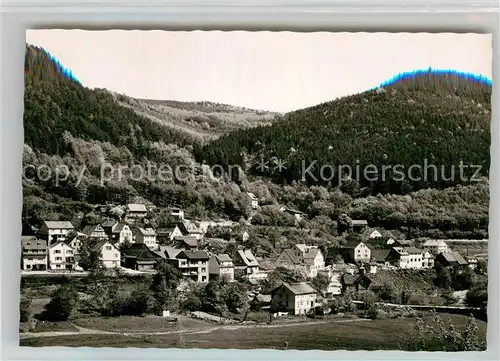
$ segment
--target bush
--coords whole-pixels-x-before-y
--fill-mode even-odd
[[[374,305],[368,309],[365,316],[371,319],[384,319],[388,318],[389,315],[388,312],[387,312],[380,308]]]
[[[417,318],[415,325],[416,334],[412,333],[408,342],[408,349],[414,351],[446,351],[450,352],[463,351],[484,351],[486,348],[485,342],[479,339],[479,328],[474,317],[471,316],[466,327],[461,329],[457,328],[450,320],[447,326],[440,315],[435,315],[432,324],[426,324],[421,318]]]
[[[487,285],[483,283],[477,285],[466,293],[465,302],[468,306],[485,308],[487,307],[488,297]]]
[[[122,312],[124,315],[137,316],[142,316],[149,313],[153,310],[155,302],[154,298],[150,291],[147,287],[139,285],[135,290],[134,289],[128,297],[126,297],[122,308]]]
[[[31,316],[31,299],[27,298],[21,298],[20,305],[20,322],[28,322]]]
[[[76,307],[79,301],[77,292],[71,283],[67,283],[62,285],[55,290],[49,303],[45,306],[45,310],[42,314],[42,318],[49,321],[66,321],[71,315],[73,311]]]

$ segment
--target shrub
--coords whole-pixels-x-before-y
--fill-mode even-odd
[[[78,303],[78,293],[70,282],[62,285],[55,290],[49,303],[45,307],[45,309],[41,316],[48,321],[66,321],[71,315],[73,311],[76,307]]]
[[[144,286],[139,285],[136,289],[132,291],[130,295],[125,299],[122,310],[122,313],[126,315],[137,316],[142,316],[149,313],[153,310],[155,301],[153,296],[148,288]]]
[[[458,351],[484,351],[486,347],[485,342],[479,339],[479,328],[474,317],[470,316],[469,321],[466,327],[459,329],[450,320],[447,326],[440,315],[435,315],[431,324],[427,324],[420,318],[416,318],[415,325],[416,334],[412,333],[408,342],[408,348],[413,351],[422,351],[426,350],[455,352]]]
[[[465,302],[468,306],[485,308],[487,307],[488,297],[487,285],[483,283],[480,283],[466,293]]]
[[[31,299],[22,297],[20,303],[20,322],[28,322],[31,316]]]

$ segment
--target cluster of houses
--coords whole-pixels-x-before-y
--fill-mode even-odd
[[[145,204],[129,204],[123,221],[109,220],[99,224],[86,226],[78,231],[69,221],[45,221],[42,226],[35,235],[21,237],[22,252],[21,267],[22,271],[43,271],[48,270],[81,271],[78,261],[83,242],[94,239],[93,250],[99,254],[103,266],[107,268],[122,267],[139,271],[153,271],[158,260],[165,260],[179,269],[184,276],[194,281],[204,283],[217,277],[224,277],[232,282],[236,270],[251,279],[261,279],[267,276],[259,267],[259,262],[249,249],[238,249],[232,257],[227,254],[215,254],[206,250],[206,244],[212,240],[204,237],[209,227],[231,227],[233,222],[226,221],[209,221],[195,222],[184,219],[184,212],[178,208],[170,208],[170,214],[174,220],[172,228],[160,228],[154,229],[138,222],[146,216],[147,210]],[[249,237],[246,231],[241,237]],[[221,239],[215,239],[220,242],[228,242]]]
[[[283,283],[268,295],[257,295],[253,302],[270,309],[278,309],[294,315],[307,313],[314,307],[322,304],[323,300],[350,290],[357,291],[376,288],[376,278],[372,276],[377,273],[377,269],[388,270],[402,269],[413,270],[419,270],[433,267],[438,264],[444,267],[454,266],[465,267],[475,267],[474,257],[466,260],[457,252],[452,251],[445,240],[428,240],[422,243],[419,248],[415,247],[412,241],[398,240],[382,235],[382,231],[366,228],[366,221],[354,221],[354,227],[365,228],[363,234],[367,238],[363,241],[352,241],[335,250],[335,255],[341,256],[341,260],[323,254],[321,250],[317,247],[298,244],[289,249],[285,249],[277,258],[276,265],[287,266],[300,266],[310,278],[320,275],[324,276],[328,284],[322,289],[315,289],[309,282],[291,283]]]
[[[170,207],[170,215],[174,221],[171,227],[154,229],[141,222],[149,211],[144,204],[129,204],[126,208],[126,215],[119,220],[108,220],[100,224],[88,225],[77,231],[69,221],[45,221],[36,235],[22,236],[22,248],[21,267],[23,271],[66,270],[77,271],[82,270],[78,263],[82,246],[91,239],[94,251],[98,253],[104,267],[109,268],[121,267],[138,271],[153,271],[158,260],[164,260],[177,268],[185,278],[202,284],[214,279],[223,278],[233,282],[236,273],[242,276],[250,283],[252,291],[249,297],[263,308],[279,309],[290,314],[304,314],[320,303],[322,299],[341,294],[348,289],[358,290],[369,287],[373,280],[370,275],[376,274],[378,269],[411,269],[416,270],[430,268],[437,264],[445,266],[465,266],[471,263],[449,248],[444,240],[428,240],[417,248],[410,241],[398,240],[384,234],[383,230],[369,229],[365,220],[352,220],[351,228],[362,235],[361,240],[350,242],[325,254],[319,247],[302,244],[296,244],[282,251],[272,263],[273,267],[264,267],[263,260],[256,258],[251,250],[238,247],[235,241],[207,238],[206,234],[209,227],[232,227],[233,221],[206,221],[196,222],[185,219],[183,209]],[[260,294],[260,280],[267,278],[268,268],[287,266],[300,268],[310,280],[320,275],[328,281],[323,290],[316,290],[309,282],[283,283],[268,295]],[[231,242],[235,245],[233,254],[211,252],[212,247],[206,247],[213,241],[223,245]],[[302,219],[303,213],[284,207],[280,211],[292,213],[298,222]],[[248,194],[253,209],[258,207],[257,199]],[[250,236],[245,231],[242,235],[243,241]]]

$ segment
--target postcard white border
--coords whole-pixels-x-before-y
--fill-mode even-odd
[[[2,286],[1,299],[1,322],[2,358],[6,360],[232,360],[322,360],[333,359],[358,360],[422,359],[445,360],[499,360],[499,284],[500,192],[500,110],[498,85],[500,80],[499,49],[498,43],[499,27],[498,2],[490,0],[476,1],[472,4],[456,0],[430,1],[380,1],[365,3],[359,0],[329,1],[186,1],[142,2],[94,1],[83,3],[79,1],[9,1],[3,1],[1,52],[2,104],[0,162],[0,192],[1,216],[0,231]],[[20,276],[19,269],[22,192],[21,177],[23,138],[23,71],[26,28],[137,29],[196,30],[260,30],[327,31],[440,32],[480,32],[493,34],[493,78],[490,187],[489,297],[488,318],[488,350],[484,352],[458,353],[413,353],[394,351],[317,351],[157,349],[69,348],[62,347],[30,348],[18,346],[19,292]]]

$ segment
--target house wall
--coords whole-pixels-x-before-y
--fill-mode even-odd
[[[174,240],[175,237],[178,237],[183,236],[183,235],[179,228],[177,227],[175,227],[171,234],[169,238],[170,238],[171,241]]]
[[[156,235],[151,236],[147,235],[143,235],[142,233],[138,232],[136,236],[136,243],[144,244],[149,248],[153,250],[157,250],[158,248],[158,243],[156,237]]]
[[[97,229],[96,227],[96,231],[95,229],[90,236],[90,237],[95,238],[101,238],[99,239],[105,238],[109,238],[104,230],[105,229]]]
[[[361,261],[365,262],[369,262],[369,261],[371,257],[371,251],[364,243],[360,243],[357,247],[354,248],[354,259],[356,262]]]
[[[53,270],[74,269],[74,251],[67,244],[61,243],[49,249],[49,268]]]
[[[42,255],[38,254],[25,254],[22,258],[22,270],[26,271],[37,270],[46,270],[47,268],[47,261],[48,259],[47,254]]]
[[[316,277],[318,272],[318,270],[325,268],[325,261],[322,252],[318,252],[318,253],[314,260],[314,263],[311,268],[310,273],[310,277]]]
[[[234,281],[234,267],[232,266],[227,266],[221,265],[219,269],[219,276],[222,278],[227,278],[225,279],[231,282]]]
[[[128,225],[125,225],[122,229],[119,234],[118,242],[121,244],[126,242],[127,240],[131,243],[133,240],[133,234],[131,230]]]
[[[195,281],[199,283],[207,283],[209,280],[209,267],[208,260],[200,260],[192,261],[185,259],[178,259],[178,267],[181,272],[183,276],[188,277]]]
[[[314,294],[294,295],[290,293],[292,297],[294,306],[294,310],[293,311],[295,315],[305,314],[308,310],[314,307],[316,302],[316,295]]]
[[[44,226],[41,230],[41,234],[45,236],[50,245],[59,241],[64,241],[69,232],[73,230],[71,229],[66,229],[68,228],[60,229],[48,229]]]
[[[423,267],[423,254],[418,254],[401,255],[398,266],[403,269],[422,269]]]
[[[101,249],[101,259],[104,266],[104,267],[108,268],[112,268],[120,266],[120,252],[114,247],[110,244],[106,242]]]

